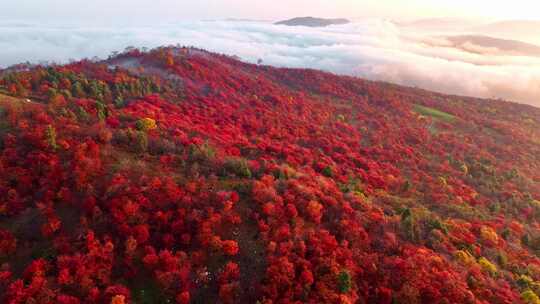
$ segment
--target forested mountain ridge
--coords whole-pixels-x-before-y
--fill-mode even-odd
[[[21,66],[0,74],[0,294],[3,303],[456,303],[539,303],[540,285],[540,200],[540,108],[508,102],[446,95],[312,70],[284,69],[249,64],[198,49],[164,47],[145,52],[132,48],[101,62],[83,61],[57,66]]]

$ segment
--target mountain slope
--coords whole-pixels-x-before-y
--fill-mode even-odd
[[[246,64],[229,57],[189,48],[160,48],[146,53],[133,49],[102,62],[83,61],[63,66],[41,67],[5,74],[0,82],[0,217],[1,296],[4,303],[261,303],[532,303],[540,289],[540,234],[537,221],[540,211],[540,109],[507,102],[445,95],[309,70],[283,69]]]
[[[469,31],[490,36],[501,38],[517,40],[523,41],[536,44],[540,44],[540,21],[529,20],[531,21],[523,20],[508,20],[506,21],[501,21],[473,27],[469,28]]]

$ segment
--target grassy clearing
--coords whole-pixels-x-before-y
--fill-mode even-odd
[[[448,122],[452,122],[456,120],[455,116],[445,112],[443,112],[433,108],[427,107],[421,105],[415,104],[413,108],[413,110],[419,114],[426,116],[432,117],[433,119]]]

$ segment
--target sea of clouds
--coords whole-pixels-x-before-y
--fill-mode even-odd
[[[62,26],[4,21],[0,21],[0,67],[28,61],[33,63],[48,62],[62,63],[83,58],[105,58],[114,51],[120,51],[129,46],[150,48],[165,45],[180,45],[200,47],[211,51],[238,56],[246,61],[256,63],[260,58],[264,64],[287,67],[307,67],[376,80],[381,80],[453,94],[493,98],[501,98],[540,106],[540,58],[502,54],[493,49],[483,50],[481,46],[470,46],[468,49],[478,47],[478,52],[470,52],[447,46],[439,40],[438,35],[399,25],[391,21],[379,19],[368,19],[344,25],[317,28],[278,26],[268,22],[246,21],[194,21],[148,26]]]

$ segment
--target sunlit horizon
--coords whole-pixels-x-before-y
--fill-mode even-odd
[[[80,20],[91,19],[96,21],[127,20],[142,22],[157,22],[165,20],[192,20],[213,18],[217,19],[228,18],[245,18],[275,20],[299,16],[340,17],[353,19],[371,17],[407,20],[430,18],[455,18],[505,20],[531,20],[540,21],[540,3],[536,1],[522,0],[498,2],[490,1],[472,1],[458,0],[450,2],[421,0],[402,1],[392,0],[386,1],[322,0],[271,1],[265,0],[248,1],[244,0],[235,0],[224,2],[209,0],[187,3],[170,0],[159,0],[155,3],[141,0],[120,0],[112,2],[103,0],[88,1],[66,0],[39,1],[35,0],[19,0],[3,4],[3,9],[0,15],[1,19],[34,20],[54,20],[58,22],[65,20]]]

